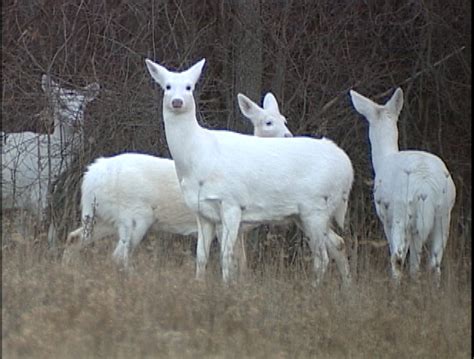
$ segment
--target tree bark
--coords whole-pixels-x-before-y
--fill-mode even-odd
[[[241,92],[254,101],[260,104],[261,100],[262,75],[263,71],[262,52],[262,26],[260,18],[260,2],[253,0],[238,0],[233,3],[234,11],[235,15],[233,19],[233,32],[232,30],[234,59],[233,68],[233,87],[230,108],[233,108],[233,113],[234,123],[230,127],[231,130],[249,133],[251,127],[249,122],[245,122],[238,106],[236,95]]]

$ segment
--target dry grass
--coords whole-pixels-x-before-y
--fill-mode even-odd
[[[353,289],[344,293],[339,287],[340,281],[333,267],[326,283],[319,289],[312,288],[306,275],[292,266],[285,266],[277,261],[255,264],[245,280],[229,287],[222,286],[216,258],[210,264],[208,279],[205,283],[195,282],[193,258],[189,250],[192,241],[170,241],[146,240],[134,255],[134,272],[126,274],[117,270],[110,259],[111,243],[104,241],[84,251],[66,266],[38,242],[24,241],[3,249],[2,298],[2,350],[3,358],[284,358],[468,358],[471,352],[471,288],[470,262],[465,266],[447,257],[443,285],[439,291],[432,287],[428,278],[422,277],[419,284],[405,283],[397,293],[391,289],[386,273],[377,269],[359,274]]]

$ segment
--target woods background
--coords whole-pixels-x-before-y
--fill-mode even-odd
[[[471,224],[471,1],[467,0],[260,0],[134,0],[3,0],[2,5],[2,130],[6,132],[31,130],[43,133],[52,132],[52,123],[43,123],[37,114],[49,105],[41,89],[41,74],[48,73],[64,87],[81,87],[96,81],[102,86],[98,98],[86,107],[84,145],[70,169],[56,182],[49,213],[59,224],[60,244],[50,249],[44,232],[35,239],[28,237],[2,247],[2,357],[15,358],[363,358],[463,358],[472,357]],[[183,69],[204,57],[207,61],[195,93],[202,126],[251,133],[251,124],[239,112],[236,96],[240,91],[259,104],[266,91],[273,91],[294,135],[329,136],[349,154],[356,172],[344,236],[355,284],[348,294],[340,288],[333,264],[321,289],[310,287],[311,255],[304,238],[295,227],[258,228],[246,242],[249,270],[244,280],[231,287],[222,284],[217,246],[212,248],[205,284],[194,280],[194,238],[151,234],[133,255],[133,271],[125,273],[117,269],[110,257],[115,243],[105,240],[85,248],[73,262],[65,265],[59,260],[66,233],[80,223],[80,184],[84,168],[96,158],[134,150],[169,158],[161,115],[161,92],[150,76],[143,61],[148,57],[171,68]],[[432,286],[428,274],[419,281],[406,281],[394,292],[390,284],[388,247],[372,201],[372,170],[367,122],[352,108],[348,92],[351,88],[380,103],[385,102],[396,87],[402,86],[406,100],[399,120],[400,148],[427,150],[444,158],[458,190],[452,217],[452,230],[442,262],[442,288]]]
[[[296,135],[326,136],[332,139],[350,155],[355,169],[355,183],[351,194],[348,232],[352,248],[359,240],[384,238],[371,199],[372,171],[367,123],[352,107],[347,90],[352,88],[378,102],[384,102],[398,85],[404,89],[405,103],[399,120],[400,148],[428,150],[443,158],[451,172],[457,188],[457,199],[453,215],[451,244],[458,259],[470,254],[471,212],[471,2],[467,0],[439,1],[291,1],[193,1],[94,1],[7,0],[2,5],[2,127],[5,132],[32,130],[39,132],[52,132],[52,124],[38,123],[33,116],[47,106],[40,84],[41,73],[49,73],[64,86],[83,86],[97,80],[102,87],[98,99],[89,105],[85,121],[85,144],[73,167],[57,182],[51,214],[59,219],[62,236],[79,222],[79,197],[81,173],[95,157],[135,151],[169,157],[161,114],[161,92],[145,69],[144,58],[150,58],[169,67],[185,68],[205,56],[207,62],[196,93],[201,125],[250,133],[252,125],[240,113],[236,99],[237,92],[242,92],[258,103],[268,90],[275,94],[291,131]]]

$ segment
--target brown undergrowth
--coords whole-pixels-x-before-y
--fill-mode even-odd
[[[66,265],[40,242],[18,241],[2,250],[2,353],[4,358],[330,358],[467,358],[471,351],[471,287],[470,262],[463,266],[448,256],[444,264],[443,284],[440,290],[435,289],[425,274],[418,283],[405,282],[397,292],[391,288],[386,271],[376,267],[357,274],[352,290],[342,291],[336,269],[332,267],[322,288],[312,288],[307,272],[277,260],[252,264],[244,279],[231,286],[223,286],[220,276],[217,251],[213,252],[206,283],[194,281],[194,260],[191,251],[193,240],[176,240],[156,238],[146,240],[134,255],[133,270],[129,273],[120,272],[110,259],[113,243],[105,240],[81,251]]]

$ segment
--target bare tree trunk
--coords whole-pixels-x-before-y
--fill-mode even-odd
[[[251,0],[239,0],[234,2],[235,15],[233,21],[233,29],[232,34],[233,38],[233,72],[234,82],[233,92],[229,108],[234,108],[234,122],[230,127],[230,129],[241,132],[249,132],[250,125],[242,121],[242,116],[238,107],[236,97],[239,92],[243,93],[254,101],[260,102],[262,81],[263,66],[262,57],[262,25],[260,19],[260,5],[259,1]]]
[[[289,14],[293,1],[286,1],[281,13],[281,19],[274,31],[271,31],[271,35],[273,39],[275,51],[274,71],[274,75],[271,80],[271,88],[267,89],[267,91],[271,91],[276,97],[279,102],[283,104],[284,94],[285,75],[287,71],[287,62],[290,57],[288,50],[290,46],[287,36],[287,31]],[[277,33],[280,34],[278,37]]]

